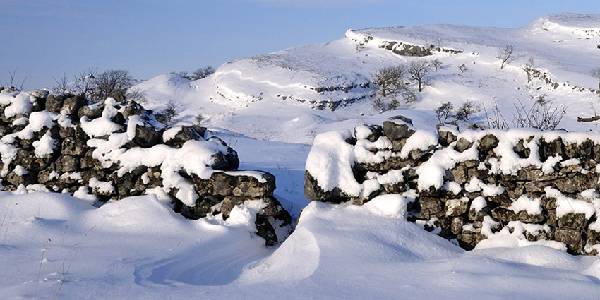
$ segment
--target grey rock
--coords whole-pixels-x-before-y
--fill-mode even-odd
[[[397,123],[392,121],[385,121],[383,124],[383,134],[391,140],[391,141],[403,139],[410,137],[415,131],[406,124]]]

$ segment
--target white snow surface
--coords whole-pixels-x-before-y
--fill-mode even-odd
[[[193,82],[171,75],[160,75],[134,87],[147,95],[146,107],[159,110],[173,100],[180,111],[177,121],[190,123],[200,114],[205,126],[239,152],[241,169],[270,171],[278,178],[275,195],[299,222],[294,232],[280,246],[265,248],[264,241],[253,233],[251,215],[258,202],[234,209],[232,219],[225,223],[219,216],[194,222],[174,213],[161,196],[165,191],[157,190],[145,196],[126,198],[97,208],[89,204],[95,200],[82,190],[74,198],[63,194],[36,193],[36,186],[22,187],[15,193],[0,192],[0,298],[13,299],[259,299],[597,299],[600,292],[600,261],[597,257],[571,256],[558,244],[527,243],[522,232],[545,229],[517,223],[483,241],[474,251],[466,251],[402,218],[409,195],[382,196],[364,206],[307,203],[303,195],[304,168],[325,173],[317,179],[322,186],[344,185],[350,193],[364,193],[368,186],[396,180],[396,174],[375,178],[359,185],[352,178],[331,176],[344,168],[328,168],[326,160],[315,159],[310,165],[305,164],[315,135],[333,130],[350,132],[358,124],[377,124],[398,114],[412,119],[415,128],[425,133],[434,133],[436,120],[432,110],[445,100],[457,106],[469,99],[489,108],[497,102],[501,111],[511,120],[515,101],[544,93],[551,101],[569,107],[561,126],[570,130],[598,130],[596,123],[576,123],[576,116],[587,116],[597,107],[597,95],[588,91],[572,90],[571,86],[597,88],[597,82],[588,74],[600,61],[598,16],[564,15],[542,18],[524,28],[510,29],[441,25],[356,30],[348,31],[343,39],[324,44],[306,46],[226,63],[212,76]],[[383,114],[374,110],[368,98],[330,112],[314,110],[309,106],[371,95],[371,89],[361,87],[378,68],[414,60],[378,47],[380,41],[401,41],[425,46],[439,40],[445,48],[464,50],[461,54],[437,53],[433,55],[445,64],[432,78],[416,103]],[[423,187],[440,184],[438,172],[473,154],[468,150],[463,152],[437,151],[437,164],[425,165],[419,171],[430,174],[428,182],[418,183]],[[200,168],[200,163],[187,161],[185,153],[156,154],[153,149],[143,152],[123,154],[125,169],[129,160],[151,160],[157,163],[173,158],[173,167]],[[557,82],[566,83],[555,90],[537,81],[528,84],[522,67],[530,56]],[[331,144],[345,136],[330,135],[313,143],[319,145],[315,157],[335,155],[348,161],[366,158]],[[20,101],[8,111],[9,115],[30,109],[30,96],[0,93],[0,106]],[[498,48],[513,43],[518,58],[501,71],[496,57]],[[567,211],[589,213],[593,208],[580,199],[560,199],[559,204]],[[112,134],[108,141],[95,140],[96,146],[108,150],[128,141],[128,133]],[[93,136],[109,135],[117,129],[107,123],[87,128]],[[17,151],[11,144],[0,142],[3,163],[7,166]],[[508,169],[525,162],[509,158],[497,167]],[[348,92],[336,90],[319,93],[310,88],[344,86]],[[460,75],[456,66],[464,63],[470,70]],[[369,35],[373,38],[357,50],[357,44]],[[485,208],[485,201],[477,201],[473,209]]]
[[[598,291],[598,258],[571,256],[562,251],[536,245],[513,248],[495,248],[466,252],[446,240],[422,230],[418,225],[356,206],[312,203],[305,207],[295,232],[278,248],[264,248],[262,240],[249,232],[246,210],[252,210],[253,205],[237,208],[231,221],[223,222],[216,219],[190,221],[172,212],[170,208],[153,196],[130,197],[95,209],[85,201],[59,194],[38,193],[20,194],[2,193],[0,205],[4,218],[0,247],[0,281],[2,298],[71,299],[113,299],[117,298],[154,299],[160,298],[183,299],[192,295],[204,299],[306,299],[396,299],[400,296],[407,299],[499,299],[510,297],[521,299],[595,299]]]

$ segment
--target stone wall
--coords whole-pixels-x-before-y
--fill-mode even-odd
[[[564,249],[573,254],[598,254],[600,247],[600,223],[597,219],[600,209],[599,183],[600,136],[589,133],[545,132],[522,130],[500,131],[475,131],[459,132],[451,128],[440,128],[436,134],[413,129],[408,119],[386,121],[382,125],[359,126],[351,133],[340,133],[338,145],[332,146],[332,136],[326,137],[329,142],[317,137],[309,156],[305,178],[305,195],[312,200],[336,203],[351,202],[359,205],[383,194],[400,194],[408,199],[408,219],[421,225],[426,229],[456,242],[465,249],[472,249],[479,244],[507,246],[541,244]]]
[[[195,125],[181,125],[170,128],[157,121],[156,114],[133,101],[120,102],[110,98],[101,103],[89,103],[84,97],[75,95],[49,95],[47,91],[24,93],[0,89],[0,178],[3,190],[16,190],[20,189],[59,192],[67,192],[78,197],[95,200],[96,205],[126,197],[152,193],[171,199],[174,210],[191,219],[197,219],[219,214],[226,220],[234,206],[252,203],[256,209],[256,233],[265,239],[267,246],[279,242],[277,232],[283,232],[278,227],[289,228],[291,217],[273,196],[275,177],[269,173],[257,171],[237,171],[239,163],[237,153],[218,137],[210,136],[205,128]]]

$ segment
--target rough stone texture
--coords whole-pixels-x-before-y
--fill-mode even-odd
[[[255,216],[256,234],[264,238],[266,245],[273,245],[281,241],[276,233],[291,229],[291,217],[273,196],[275,188],[275,178],[272,174],[260,171],[238,172],[239,160],[236,152],[218,137],[207,137],[206,129],[200,126],[181,126],[181,130],[170,140],[163,142],[163,133],[167,128],[156,121],[155,114],[133,101],[107,101],[90,104],[82,95],[50,95],[46,90],[29,93],[32,104],[32,112],[49,112],[53,123],[30,135],[18,135],[28,124],[12,124],[19,117],[31,117],[29,113],[8,118],[4,114],[4,107],[0,107],[0,131],[2,147],[10,150],[0,154],[0,181],[4,189],[13,190],[32,184],[41,184],[51,191],[73,193],[81,189],[96,196],[98,206],[105,201],[145,194],[148,189],[160,188],[171,197],[174,210],[191,219],[196,219],[219,214],[226,220],[235,206],[258,202],[260,206]],[[125,172],[120,172],[119,162],[102,163],[94,153],[97,148],[88,142],[93,140],[83,129],[82,122],[89,122],[102,117],[108,111],[108,119],[118,128],[114,133],[127,133],[128,140],[117,146],[113,151],[125,151],[134,148],[164,147],[173,149],[180,148],[188,141],[206,141],[223,145],[224,150],[215,152],[209,169],[213,172],[208,179],[202,179],[181,169],[179,174],[184,182],[191,184],[198,200],[190,207],[177,197],[177,188],[166,188],[163,184],[161,165],[146,166],[141,165]],[[50,152],[36,155],[36,144],[47,133],[51,136],[53,147]],[[113,134],[103,136],[94,136],[94,142],[110,141]],[[137,120],[132,130],[126,132],[129,120]],[[14,96],[18,92],[10,91],[0,91]]]
[[[592,134],[573,133],[569,139],[567,132],[546,133],[542,132],[521,132],[506,134],[496,131],[471,131],[463,134],[450,127],[438,128],[437,145],[426,150],[417,150],[405,157],[399,155],[408,140],[416,131],[403,119],[404,123],[386,120],[382,126],[367,125],[372,132],[367,139],[371,144],[381,137],[389,139],[391,145],[384,149],[368,149],[375,154],[385,151],[393,153],[378,163],[357,161],[352,167],[355,179],[359,183],[392,171],[401,170],[402,178],[399,182],[381,184],[377,190],[361,197],[348,197],[338,186],[329,191],[323,191],[308,170],[305,175],[305,196],[311,200],[335,203],[351,202],[357,204],[362,204],[379,195],[409,192],[417,195],[416,200],[408,205],[408,219],[422,224],[426,230],[438,232],[443,238],[456,239],[464,249],[472,249],[482,240],[490,237],[485,234],[492,234],[505,229],[511,232],[518,230],[519,238],[532,242],[543,240],[552,240],[564,243],[569,253],[597,255],[600,250],[600,232],[592,229],[600,228],[600,213],[594,207],[600,207],[599,185],[600,137]],[[437,189],[419,190],[417,169],[438,151],[444,151],[449,148],[459,153],[476,150],[477,159],[465,159],[445,170],[443,188]],[[539,212],[517,211],[511,205],[522,196],[538,200],[540,204]],[[539,163],[524,163],[508,172],[497,169],[503,155],[522,161],[539,161]],[[471,182],[475,179],[483,185],[500,188],[498,192],[490,193],[481,188],[473,188]],[[570,209],[581,209],[589,206],[593,213],[591,217],[580,211],[563,213],[565,208]],[[477,197],[483,197],[486,206],[474,209],[473,202]],[[356,136],[347,140],[350,145],[359,145]],[[559,192],[560,197],[553,196],[549,191]],[[563,207],[563,212],[558,209],[560,202]],[[453,185],[452,189],[446,189],[446,185]],[[506,148],[508,138],[512,139]]]

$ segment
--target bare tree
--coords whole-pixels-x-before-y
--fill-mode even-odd
[[[598,80],[598,89],[600,92],[600,67],[595,69],[594,69],[591,74]]]
[[[200,79],[205,78],[214,73],[215,73],[215,69],[211,66],[207,66],[198,69],[193,72],[191,78],[192,76],[192,80],[196,80]]]
[[[514,49],[512,45],[506,45],[505,47],[499,50],[497,57],[501,62],[501,63],[500,69],[503,69],[505,65],[511,62],[513,58],[513,53]]]
[[[9,75],[9,85],[10,89],[17,90],[23,90],[23,88],[27,78],[26,76],[22,78],[23,79],[19,81],[17,77],[17,69],[8,71]]]
[[[408,72],[411,78],[417,82],[418,86],[418,91],[422,93],[423,87],[426,83],[427,77],[431,71],[431,64],[426,61],[421,60],[419,61],[414,61],[409,64],[408,68]]]
[[[130,100],[134,101],[138,103],[143,103],[147,101],[145,94],[139,89],[135,88],[131,88],[129,89],[128,89],[126,94],[126,98],[128,101]]]
[[[52,89],[52,93],[57,94],[64,94],[70,92],[71,90],[70,84],[65,72],[61,77],[55,78],[54,77],[55,85]]]
[[[95,86],[94,80],[96,79],[96,71],[90,68],[88,71],[79,74],[75,77],[71,88],[71,92],[78,94],[82,94],[90,97]]]
[[[405,87],[404,79],[406,75],[406,70],[404,66],[400,65],[396,66],[388,67],[378,70],[375,76],[375,82],[378,88],[378,92],[384,97],[397,93],[401,89]]]
[[[441,67],[442,69],[443,64],[439,59],[433,59],[435,60],[431,61],[431,65],[437,72]]]
[[[373,100],[374,107],[382,111],[395,109],[399,108],[402,103],[411,103],[416,101],[416,96],[412,90],[406,84],[405,79],[407,72],[405,67],[401,65],[380,69],[375,75],[374,78],[377,88],[376,96]]]
[[[114,98],[117,100],[123,100],[126,98],[127,90],[133,86],[133,79],[126,70],[108,70],[94,76],[92,79],[92,86],[90,97],[93,100],[103,100],[110,97]]]

